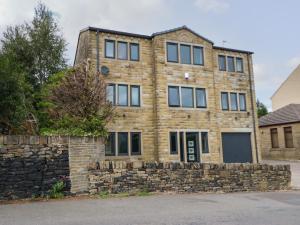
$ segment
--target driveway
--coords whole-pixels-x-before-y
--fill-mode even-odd
[[[172,224],[177,225],[204,225],[213,224],[236,225],[283,225],[299,225],[300,217],[300,192],[292,191],[288,192],[248,193],[218,194],[185,194],[181,195],[177,194],[169,195],[166,194],[143,197],[132,197],[126,198],[71,200],[4,205],[0,205],[0,225],[99,225],[103,224],[108,225],[168,225]]]
[[[262,163],[273,164],[273,165],[280,164],[289,164],[291,167],[292,177],[291,184],[294,190],[295,189],[299,189],[300,191],[300,161],[283,161],[267,160],[263,160]]]

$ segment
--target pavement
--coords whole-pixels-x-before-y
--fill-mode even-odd
[[[122,224],[129,225],[206,225],[210,224],[239,225],[300,225],[300,191],[289,191],[286,192],[244,193],[218,194],[160,194],[149,196],[120,198],[68,200],[44,202],[37,202],[18,204],[0,205],[0,225],[102,225],[118,225]]]

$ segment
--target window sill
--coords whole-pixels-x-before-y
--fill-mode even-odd
[[[177,107],[170,107],[169,105],[169,109],[171,110],[178,111],[176,110],[187,111],[192,111],[190,110],[199,111],[208,111],[208,108],[197,108],[193,107],[195,108],[191,108]]]
[[[202,68],[200,67],[204,68],[206,66],[203,64],[204,65],[200,64],[186,64],[177,62],[165,61],[165,65],[170,65],[175,66],[173,65],[182,66],[186,66],[198,68]]]
[[[279,151],[295,151],[298,149],[294,147],[292,148],[287,148],[283,147],[285,148],[280,147],[278,148],[270,148],[269,150],[273,152],[274,150],[274,152]]]

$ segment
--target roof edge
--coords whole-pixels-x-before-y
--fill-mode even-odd
[[[296,121],[286,122],[279,123],[269,124],[263,125],[259,125],[259,127],[267,127],[281,125],[293,124],[300,123],[300,120]]]
[[[213,46],[214,50],[215,49],[221,50],[230,51],[236,52],[249,54],[253,54],[255,53],[250,51],[244,50],[242,50],[230,48],[218,46]]]

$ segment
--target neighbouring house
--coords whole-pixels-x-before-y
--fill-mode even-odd
[[[114,104],[119,115],[114,122],[109,125],[110,134],[105,148],[106,160],[124,160],[129,161],[142,160],[146,161],[203,162],[225,163],[238,162],[258,162],[260,156],[258,122],[256,112],[252,57],[252,52],[215,46],[213,42],[185,26],[153,34],[150,36],[91,27],[80,31],[74,65],[78,64],[88,59],[94,69],[101,72],[107,82],[108,100]]]
[[[289,76],[281,85],[273,95],[271,98],[272,102],[272,110],[274,111],[285,106],[289,104],[300,104],[300,65],[298,65],[298,66]]]
[[[259,123],[261,138],[261,150],[263,159],[278,159],[282,160],[291,159],[300,159],[300,104],[290,104],[283,107],[260,118]]]

